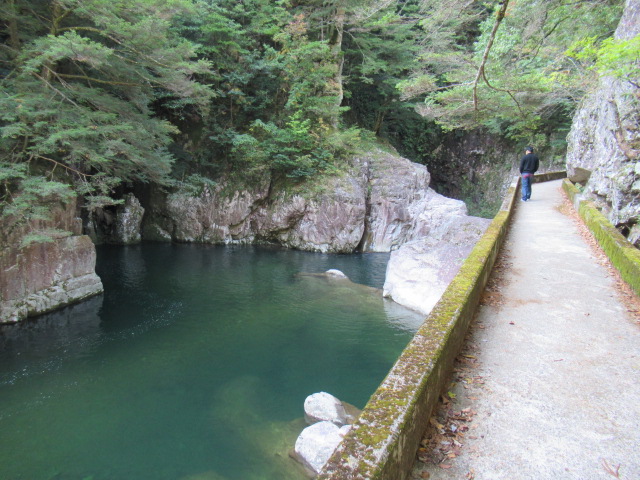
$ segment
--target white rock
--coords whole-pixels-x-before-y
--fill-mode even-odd
[[[330,269],[325,272],[326,275],[339,278],[348,278],[342,271],[335,269]]]
[[[115,221],[115,232],[113,238],[114,243],[127,245],[140,243],[141,239],[141,225],[145,209],[141,205],[138,199],[131,193],[124,195],[125,203],[117,208],[117,213]]]
[[[314,424],[304,429],[296,441],[295,448],[295,453],[302,462],[315,473],[319,473],[340,443],[346,431],[332,423],[327,421],[323,421]]]
[[[317,422],[327,421],[339,426],[345,425],[348,421],[347,413],[341,401],[331,394],[324,392],[319,392],[308,396],[305,400],[304,404],[305,418],[308,424],[313,424]]]
[[[383,295],[392,299],[398,303],[426,315],[431,311],[459,270],[462,264],[491,221],[475,217],[461,216],[452,219],[438,236],[432,236],[407,243],[391,254],[387,267],[383,291]]]

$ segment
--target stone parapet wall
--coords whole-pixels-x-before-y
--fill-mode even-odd
[[[534,175],[534,182],[538,183],[551,181],[563,179],[567,177],[567,173],[564,169],[563,171],[555,171],[542,173],[538,173]]]
[[[519,177],[510,186],[500,211],[496,216],[432,311],[367,404],[363,412],[318,477],[321,480],[399,480],[405,478],[413,465],[420,440],[441,392],[449,380],[454,360],[462,345],[466,333],[507,232],[515,201],[518,195]]]
[[[640,296],[640,251],[619,232],[600,211],[593,202],[583,197],[580,192],[570,180],[566,179],[563,182],[563,188],[581,217],[615,267],[619,270],[622,277],[634,290]]]

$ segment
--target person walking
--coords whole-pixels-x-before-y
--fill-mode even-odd
[[[529,200],[531,196],[531,186],[534,173],[539,169],[539,159],[534,153],[533,147],[527,146],[525,150],[525,154],[520,161],[520,166],[519,170],[522,177],[521,181],[522,199],[525,202]]]

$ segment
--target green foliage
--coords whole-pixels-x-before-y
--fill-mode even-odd
[[[574,42],[565,52],[567,56],[582,62],[589,69],[594,70],[601,76],[611,76],[628,82],[640,89],[640,34],[634,37],[629,39],[617,39],[610,37],[601,41],[595,36],[587,37]]]
[[[46,243],[50,243],[57,239],[66,237],[70,235],[70,232],[63,231],[58,229],[47,229],[45,230],[37,231],[26,235],[22,239],[20,243],[20,248],[25,248],[30,246],[34,244]]]
[[[215,181],[207,177],[197,174],[192,174],[181,180],[177,180],[172,184],[178,188],[181,192],[194,197],[201,195],[206,189],[213,189],[217,184]]]
[[[131,2],[96,0],[57,0],[46,9],[40,4],[44,29],[28,30],[30,38],[19,37],[21,47],[11,60],[11,72],[1,81],[0,112],[0,152],[6,169],[10,165],[19,172],[27,172],[21,165],[29,164],[52,175],[62,174],[68,183],[53,190],[54,182],[45,182],[40,176],[31,177],[46,195],[63,199],[70,188],[90,198],[86,205],[91,208],[115,202],[111,197],[118,184],[131,181],[168,183],[173,159],[167,148],[178,128],[159,116],[155,111],[204,107],[211,95],[208,88],[193,78],[209,72],[209,63],[194,58],[197,46],[176,34],[175,24],[182,15],[196,15],[195,3],[185,0],[162,1],[148,0]],[[37,195],[27,177],[14,185],[22,194],[3,198],[13,203],[2,210],[9,215],[21,209]],[[16,12],[30,11],[28,4],[14,3]],[[15,28],[21,33],[19,22]]]
[[[334,171],[337,165],[336,159],[353,152],[360,140],[357,129],[351,129],[344,132],[331,132],[330,128],[320,122],[313,125],[310,119],[303,119],[299,112],[292,115],[282,129],[272,122],[266,123],[256,119],[248,134],[235,136],[234,150],[238,159],[244,161],[243,176],[257,178],[267,173],[280,177],[286,177],[297,180],[308,178],[320,173]]]
[[[522,0],[510,3],[506,16],[499,27],[484,67],[484,76],[478,76],[478,70],[496,20],[495,15],[487,15],[479,25],[479,36],[470,49],[452,37],[442,43],[438,55],[425,55],[427,75],[436,75],[438,79],[434,84],[433,77],[416,75],[413,81],[399,84],[405,94],[414,98],[425,95],[426,99],[418,110],[424,115],[437,121],[446,129],[470,129],[481,127],[514,140],[532,142],[536,135],[546,135],[557,129],[566,129],[577,102],[589,87],[584,78],[584,71],[563,54],[571,44],[584,37],[596,36],[603,39],[611,35],[620,16],[623,1],[574,2],[566,0],[553,0],[546,2]],[[473,5],[464,11],[468,18],[474,12]],[[477,92],[477,106],[473,100],[474,86]],[[425,86],[419,89],[421,81]],[[483,2],[475,2],[478,7]]]
[[[56,198],[64,200],[75,191],[89,210],[115,204],[120,193],[134,183],[151,182],[197,195],[216,184],[211,178],[221,174],[232,177],[291,179],[297,182],[339,170],[345,159],[360,147],[369,130],[395,144],[402,153],[428,163],[445,130],[481,128],[510,139],[541,144],[566,132],[574,107],[598,74],[618,77],[637,85],[639,39],[621,41],[610,38],[621,11],[623,1],[513,0],[495,38],[484,69],[486,77],[477,84],[477,106],[473,103],[474,83],[495,19],[493,12],[498,3],[481,0],[324,1],[254,0],[9,0],[0,13],[3,47],[0,51],[0,190],[3,213],[44,219],[44,204]]]
[[[23,222],[34,220],[48,220],[48,214],[47,203],[54,201],[61,201],[65,203],[75,197],[75,193],[68,184],[50,180],[42,176],[29,174],[27,164],[12,164],[0,161],[0,215],[5,216],[11,216]]]

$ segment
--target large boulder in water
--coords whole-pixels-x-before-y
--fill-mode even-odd
[[[328,421],[340,426],[350,423],[344,407],[339,399],[332,395],[326,392],[319,392],[308,396],[305,400],[304,404],[305,418],[308,424],[311,424],[323,421]]]
[[[460,216],[452,218],[438,228],[437,234],[409,242],[391,254],[388,265],[382,294],[398,303],[426,315],[431,311],[457,273],[460,267],[488,226],[491,220],[476,217]]]
[[[318,474],[327,462],[344,437],[351,427],[346,425],[341,428],[329,421],[321,421],[310,426],[304,429],[296,441],[294,450],[297,459],[314,474]]]

